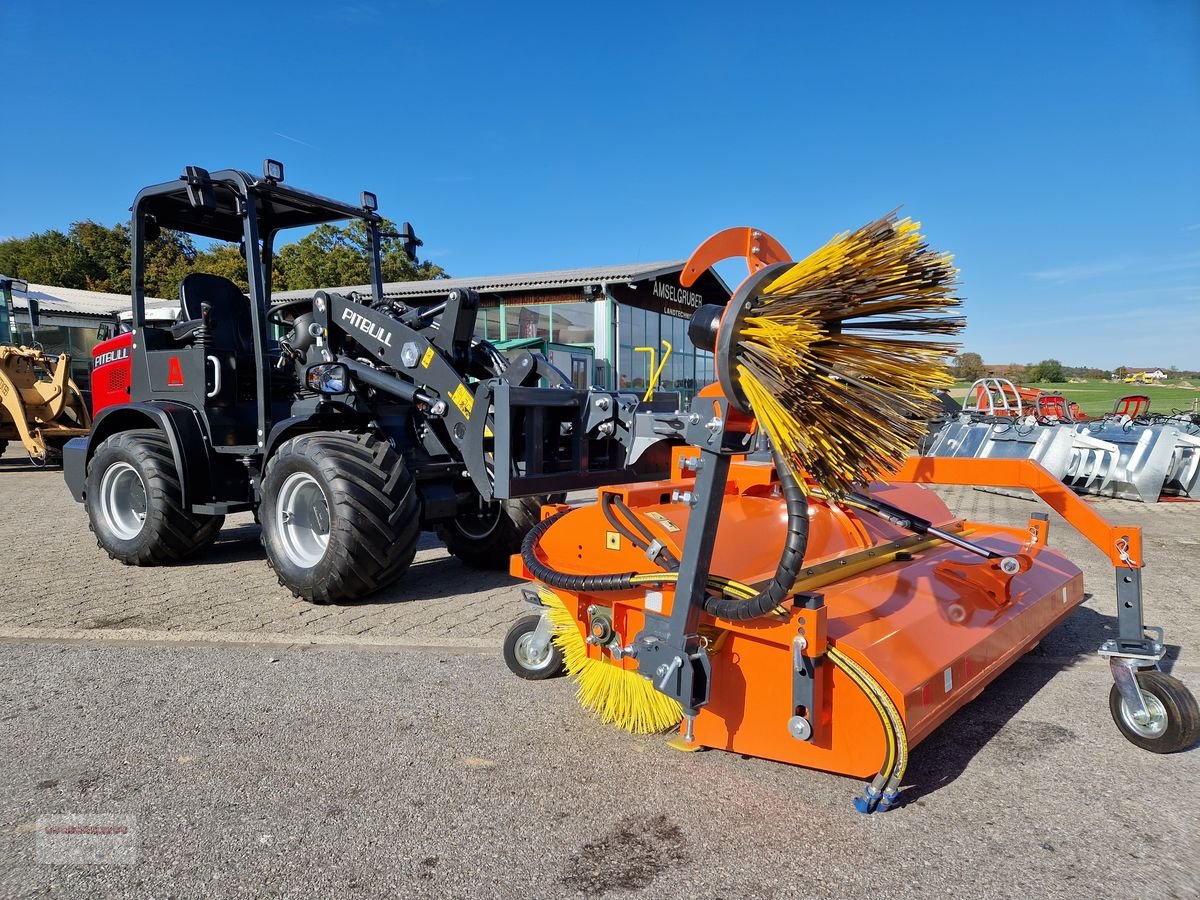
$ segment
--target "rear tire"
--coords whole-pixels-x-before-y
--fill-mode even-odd
[[[542,505],[554,501],[553,495],[492,502],[482,509],[478,515],[463,514],[454,520],[438,525],[437,532],[451,554],[472,568],[496,571],[507,571],[511,557],[520,551],[524,537],[540,521]]]
[[[332,432],[315,432],[287,440],[268,461],[262,482],[262,501],[258,511],[267,557],[280,582],[297,597],[319,605],[370,596],[400,578],[414,559],[420,528],[420,507],[414,481],[404,461],[388,443],[374,436]]]
[[[182,505],[182,487],[167,438],[159,431],[132,430],[116,434],[101,443],[88,465],[86,504],[90,528],[96,536],[98,545],[112,557],[127,565],[152,566],[178,562],[209,546],[215,541],[224,522],[224,515],[194,515]]]

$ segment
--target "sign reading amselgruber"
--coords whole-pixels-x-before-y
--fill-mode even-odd
[[[616,300],[629,305],[680,318],[690,318],[701,305],[708,304],[724,305],[728,302],[730,294],[721,281],[710,270],[703,273],[692,286],[685,288],[679,282],[680,270],[666,270],[630,284],[612,284],[609,289]]]

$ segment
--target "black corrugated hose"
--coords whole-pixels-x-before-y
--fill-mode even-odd
[[[734,621],[751,619],[766,615],[781,605],[791,591],[801,571],[807,546],[809,531],[808,500],[800,485],[781,456],[778,449],[773,449],[776,470],[786,503],[788,527],[783,550],[775,575],[765,589],[750,599],[745,600],[723,595],[706,595],[703,602],[704,611],[716,617]]]
[[[564,510],[536,524],[527,534],[522,542],[521,553],[523,562],[535,579],[553,588],[559,588],[574,592],[592,591],[596,592],[629,590],[634,586],[633,579],[640,573],[632,572],[597,575],[572,575],[555,570],[540,561],[537,557],[535,550],[542,537],[552,524],[572,510]]]
[[[799,575],[807,546],[809,526],[807,497],[776,450],[775,464],[787,508],[788,528],[783,551],[774,577],[765,589],[749,599],[725,596],[705,595],[703,609],[713,616],[735,621],[755,618],[769,614],[786,599]],[[526,534],[521,550],[523,562],[535,579],[549,586],[575,592],[590,591],[595,592],[627,590],[633,588],[640,573],[632,572],[597,575],[573,575],[557,571],[539,560],[535,551],[542,537],[550,526],[571,510],[564,510],[537,524]]]

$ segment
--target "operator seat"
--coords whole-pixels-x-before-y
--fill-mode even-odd
[[[212,325],[210,339],[213,348],[232,353],[240,357],[254,357],[253,323],[249,300],[233,282],[223,277],[205,273],[191,273],[182,280],[179,287],[179,296],[181,303],[181,317],[185,320],[198,320],[202,318],[202,304],[209,304]]]

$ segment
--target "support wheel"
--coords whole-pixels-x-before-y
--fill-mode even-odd
[[[496,571],[507,571],[511,557],[519,552],[525,535],[540,521],[541,507],[546,503],[555,501],[555,496],[530,497],[480,504],[478,509],[462,512],[456,519],[438,526],[437,531],[450,553],[470,567]]]
[[[282,585],[307,602],[325,604],[367,597],[401,578],[413,560],[419,535],[420,505],[414,481],[403,460],[388,442],[375,436],[332,432],[313,432],[285,441],[267,463],[262,482],[259,514],[268,561]]]
[[[1190,748],[1200,737],[1200,709],[1194,696],[1178,679],[1156,670],[1142,670],[1135,675],[1149,716],[1149,721],[1139,724],[1115,684],[1111,689],[1109,700],[1110,712],[1119,730],[1132,744],[1155,753],[1171,753]]]
[[[522,616],[509,630],[504,641],[503,650],[504,660],[510,671],[522,678],[529,680],[543,680],[559,676],[565,671],[565,665],[561,649],[551,640],[540,654],[535,654],[531,645],[533,636],[542,617],[536,614]]]
[[[87,468],[86,505],[90,526],[102,550],[127,565],[150,566],[177,562],[209,546],[215,541],[224,522],[224,516],[193,514],[183,506],[181,483],[167,439],[160,431],[132,430],[113,435],[99,445]]]

